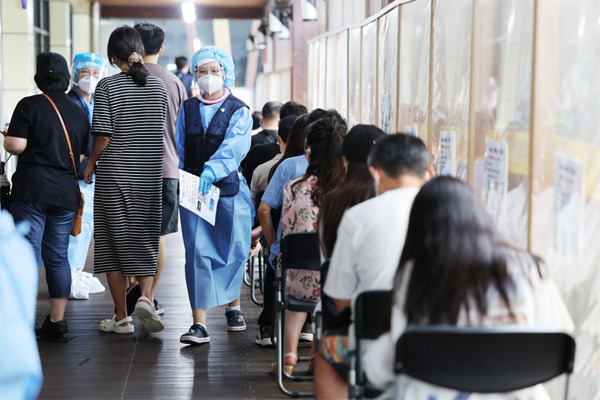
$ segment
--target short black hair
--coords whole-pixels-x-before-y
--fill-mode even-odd
[[[158,54],[163,43],[164,42],[165,34],[164,30],[160,27],[156,25],[146,21],[134,25],[134,29],[140,34],[144,47],[144,51],[145,55],[154,55]]]
[[[182,56],[179,56],[175,58],[176,69],[180,70],[186,66],[188,65],[188,61],[186,57]]]
[[[260,124],[261,112],[257,111],[254,111],[252,114],[253,123],[252,127],[252,131],[253,130],[260,128]]]
[[[281,106],[280,113],[280,119],[282,120],[286,117],[290,115],[294,115],[298,116],[309,113],[307,109],[304,105],[299,104],[294,101],[288,101]]]
[[[381,168],[389,177],[394,178],[405,174],[423,177],[429,169],[429,159],[427,149],[422,140],[414,136],[408,135],[400,133],[381,136],[373,146],[368,157],[368,165]]]
[[[261,114],[263,119],[266,119],[279,118],[280,112],[282,105],[282,103],[278,101],[271,101],[266,103],[265,103],[262,109]]]

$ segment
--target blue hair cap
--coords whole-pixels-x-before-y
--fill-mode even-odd
[[[195,52],[191,59],[191,70],[195,72],[196,64],[200,61],[206,59],[212,59],[218,61],[225,70],[226,76],[224,84],[229,87],[233,87],[235,80],[235,69],[232,57],[228,52],[216,46],[205,46]]]
[[[72,76],[72,81],[77,84],[80,70],[86,67],[92,67],[97,68],[100,72],[101,77],[104,77],[106,74],[107,60],[105,57],[98,55],[94,53],[79,53],[81,54],[76,54],[73,60],[72,67],[73,71]]]

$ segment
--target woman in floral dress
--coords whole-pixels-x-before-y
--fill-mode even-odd
[[[306,139],[307,146],[306,154],[309,164],[305,174],[298,179],[289,181],[285,186],[284,193],[281,226],[282,237],[293,232],[313,232],[317,230],[320,206],[322,197],[340,184],[344,175],[344,167],[342,159],[334,156],[335,147],[342,141],[346,133],[347,128],[344,122],[334,117],[319,120],[307,126]],[[317,302],[320,298],[320,271],[296,270],[292,269],[287,271],[286,282],[286,289],[287,295],[302,301]],[[306,319],[307,314],[286,310],[285,323],[285,369],[290,374],[297,359],[297,348],[302,327]]]

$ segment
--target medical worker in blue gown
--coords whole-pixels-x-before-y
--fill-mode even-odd
[[[246,327],[239,300],[245,264],[250,250],[253,212],[249,188],[239,169],[241,163],[250,149],[252,120],[248,106],[230,93],[235,79],[232,56],[222,49],[214,46],[200,48],[192,57],[191,66],[202,95],[186,100],[179,111],[176,128],[177,147],[180,159],[179,168],[201,177],[199,191],[206,194],[213,184],[221,190],[214,227],[189,210],[180,206],[180,216],[186,257],[185,270],[188,293],[193,315],[193,325],[180,339],[181,343],[196,344],[210,342],[210,337],[206,325],[206,309],[224,304],[228,305],[225,313],[228,331],[244,331]]]
[[[86,113],[91,126],[94,104],[93,94],[97,84],[106,74],[107,61],[105,57],[92,53],[75,54],[72,65],[72,89],[66,94]],[[85,158],[81,161],[78,176],[80,189],[84,195],[85,204],[82,219],[81,233],[75,237],[70,235],[68,251],[68,257],[71,270],[83,270],[91,241],[93,227],[93,205],[94,183],[90,184],[85,183],[83,179],[83,172],[87,166],[87,162],[91,153],[93,140],[90,133]],[[74,275],[72,282],[72,288],[79,288],[75,291],[71,290],[71,296],[75,295],[78,298],[86,298],[82,290],[80,281],[84,278],[80,275]]]

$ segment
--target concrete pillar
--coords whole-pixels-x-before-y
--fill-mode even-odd
[[[229,19],[213,19],[213,34],[214,38],[215,46],[219,47],[231,54],[231,41]]]
[[[1,65],[3,86],[1,91],[2,101],[2,123],[9,121],[15,106],[21,98],[34,94],[35,86],[33,78],[35,71],[34,40],[33,27],[33,3],[28,1],[27,8],[23,10],[21,1],[7,0],[1,0],[1,26],[2,56]]]
[[[93,52],[92,40],[91,19],[90,15],[88,14],[78,12],[72,14],[72,47],[73,55],[80,53],[84,53]]]
[[[65,0],[54,0],[49,3],[50,24],[50,51],[61,54],[69,63],[72,59],[71,23],[71,6],[69,2]]]
[[[101,49],[100,44],[100,2],[92,2],[92,15],[91,19],[92,27],[92,38],[91,36],[92,44],[92,49],[94,53],[99,54],[106,55],[106,49]]]

